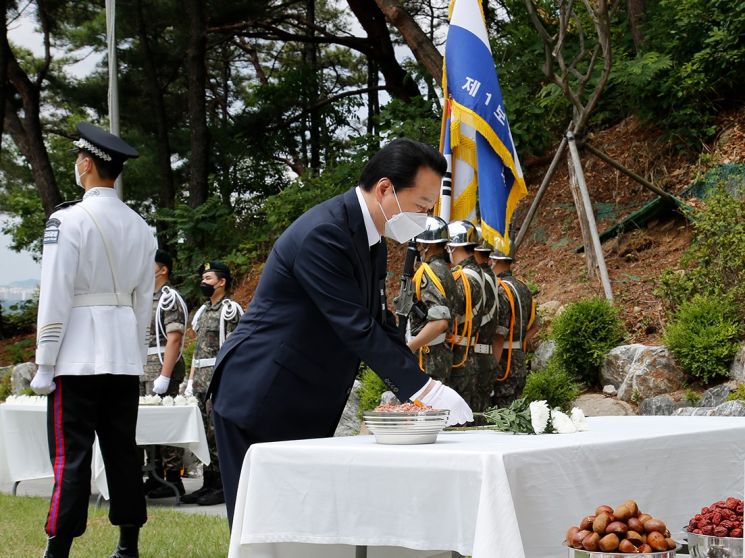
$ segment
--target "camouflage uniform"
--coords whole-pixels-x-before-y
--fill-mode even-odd
[[[507,270],[499,274],[501,281],[507,284],[505,288],[510,288],[515,307],[513,338],[513,345],[509,375],[505,380],[496,382],[494,403],[500,407],[507,406],[513,401],[521,396],[527,377],[527,366],[525,354],[523,350],[523,341],[526,335],[533,310],[533,301],[532,294],[525,284],[512,275],[511,271]],[[504,346],[499,366],[499,377],[503,376],[507,365],[509,337],[509,330],[505,337]],[[509,302],[507,302],[507,308],[509,313]]]
[[[462,365],[458,366],[463,360],[466,353],[466,346],[453,345],[453,366],[450,377],[449,385],[460,394],[469,405],[474,406],[477,371],[476,364],[473,358],[473,350],[469,348],[468,357]],[[483,293],[481,283],[466,274],[470,287],[473,312],[473,321],[471,338],[475,339],[478,333],[483,312]],[[465,315],[465,293],[462,280],[456,282],[456,295],[455,305],[457,320],[463,320]],[[472,255],[461,262],[460,267],[464,269],[470,269],[482,276],[481,268]],[[463,325],[459,325],[459,333],[462,333]]]
[[[444,255],[438,254],[430,257],[427,263],[441,283],[445,292],[444,296],[426,273],[422,274],[420,291],[421,298],[417,305],[427,314],[421,317],[413,309],[409,317],[412,336],[416,336],[428,322],[446,319],[448,323],[447,331],[451,331],[454,314],[454,300],[456,288],[449,265],[445,259]],[[444,333],[442,342],[422,347],[418,352],[420,359],[420,365],[427,374],[437,380],[447,383],[450,375],[453,358],[451,348],[444,340]]]
[[[481,267],[485,277],[485,306],[483,310],[485,320],[487,314],[493,311],[491,318],[480,325],[478,345],[489,352],[474,352],[473,357],[477,371],[475,394],[472,410],[476,412],[482,412],[491,405],[491,396],[498,373],[498,364],[492,351],[492,346],[496,335],[508,336],[510,315],[509,304],[505,294],[498,286],[496,277],[488,264],[484,262]],[[495,302],[495,293],[487,279],[491,280],[498,294]]]
[[[203,305],[203,310],[194,328],[197,334],[193,361],[200,359],[211,359],[216,357],[220,348],[220,318],[224,301],[229,300],[225,297],[213,305],[209,299]],[[214,366],[201,366],[194,369],[193,379],[193,394],[197,397],[205,428],[210,454],[211,463],[203,471],[211,473],[219,473],[218,459],[214,434],[214,428],[205,403],[204,399],[213,374]],[[235,318],[225,323],[225,336],[227,337],[237,326],[240,316],[236,314]]]

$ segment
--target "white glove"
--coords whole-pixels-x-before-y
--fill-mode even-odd
[[[437,380],[430,379],[426,385],[409,399],[413,400],[417,399],[422,403],[436,409],[446,409],[450,410],[447,425],[451,426],[473,421],[473,413],[466,401],[454,390]],[[420,394],[424,392],[431,384],[431,388],[427,394],[422,396]]]
[[[49,395],[57,388],[54,382],[55,370],[53,365],[40,365],[30,384],[30,386],[35,393],[39,395]]]
[[[161,374],[158,378],[156,378],[153,384],[153,392],[156,394],[161,395],[165,393],[168,389],[170,382],[170,377],[167,377]]]
[[[192,381],[191,379],[187,381],[187,385],[185,390],[184,391],[184,396],[187,397],[192,397],[193,395],[193,379]]]

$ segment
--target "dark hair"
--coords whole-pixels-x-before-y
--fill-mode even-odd
[[[124,164],[124,160],[117,158],[112,158],[112,160],[107,162],[101,159],[95,155],[84,149],[80,149],[79,151],[92,160],[100,177],[105,180],[115,180],[121,174]]]
[[[225,279],[225,290],[226,292],[230,290],[232,283],[232,279],[231,275],[214,269],[210,271],[214,272],[218,280]]]
[[[168,269],[168,276],[170,279],[173,265],[173,261],[171,255],[167,251],[160,249],[156,249],[155,261],[156,263]]]
[[[398,191],[413,187],[417,173],[421,167],[428,167],[440,175],[444,175],[447,169],[447,163],[445,159],[437,150],[430,146],[407,138],[399,138],[390,142],[374,155],[363,168],[358,185],[367,192],[382,178],[388,177]]]

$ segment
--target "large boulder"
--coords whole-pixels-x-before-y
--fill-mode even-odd
[[[712,416],[714,409],[710,407],[683,407],[677,409],[673,412],[673,416]]]
[[[639,406],[639,413],[642,415],[652,416],[661,415],[668,416],[673,414],[675,410],[679,408],[680,404],[676,402],[673,398],[668,395],[660,395],[650,398],[644,399]]]
[[[37,366],[33,363],[22,363],[15,366],[12,371],[11,380],[12,392],[17,395],[22,393],[25,390],[30,388],[30,383],[37,370]]]
[[[745,383],[745,343],[741,345],[741,346],[730,367],[730,378],[738,383]]]
[[[676,391],[682,388],[686,380],[685,374],[675,362],[668,349],[663,346],[642,346],[636,352],[635,358],[631,362],[626,376],[618,390],[618,398],[625,401],[641,400]]]
[[[734,390],[736,386],[735,386],[730,383],[726,383],[710,388],[703,393],[697,405],[701,407],[716,407],[726,402],[727,398]]]
[[[553,340],[548,340],[541,342],[533,355],[530,362],[530,366],[531,370],[540,370],[545,368],[550,358],[555,354],[556,344]]]
[[[359,409],[359,392],[361,385],[360,380],[355,380],[340,420],[335,431],[334,436],[353,436],[359,434],[361,423],[358,413]]]
[[[586,416],[627,416],[636,414],[632,406],[625,402],[614,398],[607,397],[601,394],[582,394],[575,400],[574,405],[582,410]]]
[[[628,374],[629,370],[636,360],[639,354],[646,346],[641,344],[632,344],[630,345],[624,345],[613,348],[605,357],[601,368],[601,385],[612,385],[618,390]]]
[[[562,312],[565,307],[558,301],[552,300],[540,304],[537,309],[537,313],[540,318],[542,324],[547,324],[549,323]]]
[[[737,400],[725,402],[715,407],[712,414],[714,416],[732,416],[741,417],[745,416],[745,401]]]

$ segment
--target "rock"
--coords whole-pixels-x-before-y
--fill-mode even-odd
[[[673,412],[673,416],[711,416],[714,410],[713,408],[705,407],[683,407],[677,409]]]
[[[729,374],[731,379],[735,380],[738,383],[745,383],[745,342],[740,348],[735,357],[730,368]]]
[[[617,389],[621,386],[627,375],[630,368],[637,358],[639,353],[645,348],[646,345],[636,344],[624,345],[613,348],[605,357],[601,369],[600,379],[602,385],[612,385]]]
[[[639,414],[648,416],[661,415],[669,416],[673,414],[675,410],[681,406],[668,395],[660,395],[650,398],[644,399],[639,406]]]
[[[530,365],[531,370],[540,370],[546,367],[548,360],[555,354],[556,345],[553,340],[547,340],[540,343],[540,344],[531,358]]]
[[[399,405],[400,402],[393,392],[389,391],[385,391],[381,396],[380,405],[388,404]]]
[[[26,389],[30,389],[30,383],[37,370],[36,364],[28,362],[29,363],[23,363],[16,365],[13,369],[11,377],[12,393],[17,395],[22,393]]]
[[[636,414],[632,406],[625,402],[613,398],[609,398],[601,394],[584,394],[575,399],[574,406],[580,407],[586,416],[627,416]]]
[[[604,395],[611,396],[615,396],[617,393],[616,387],[611,384],[609,384],[604,386],[602,391]]]
[[[648,346],[640,345],[630,365],[626,377],[618,390],[618,398],[625,401],[642,400],[675,391],[681,388],[686,380],[685,374],[679,367],[666,347],[662,346]]]
[[[361,384],[360,380],[355,380],[339,422],[335,431],[334,436],[353,436],[359,434],[361,423],[358,413],[359,409],[359,391]]]
[[[537,309],[537,313],[540,318],[542,324],[546,324],[549,323],[562,312],[565,306],[558,301],[552,300],[539,305]]]
[[[728,396],[734,391],[735,387],[732,384],[726,383],[711,388],[705,391],[696,405],[702,407],[716,407],[727,401]]]
[[[745,401],[739,400],[725,402],[715,407],[712,414],[714,416],[734,416],[741,417],[745,416]]]

